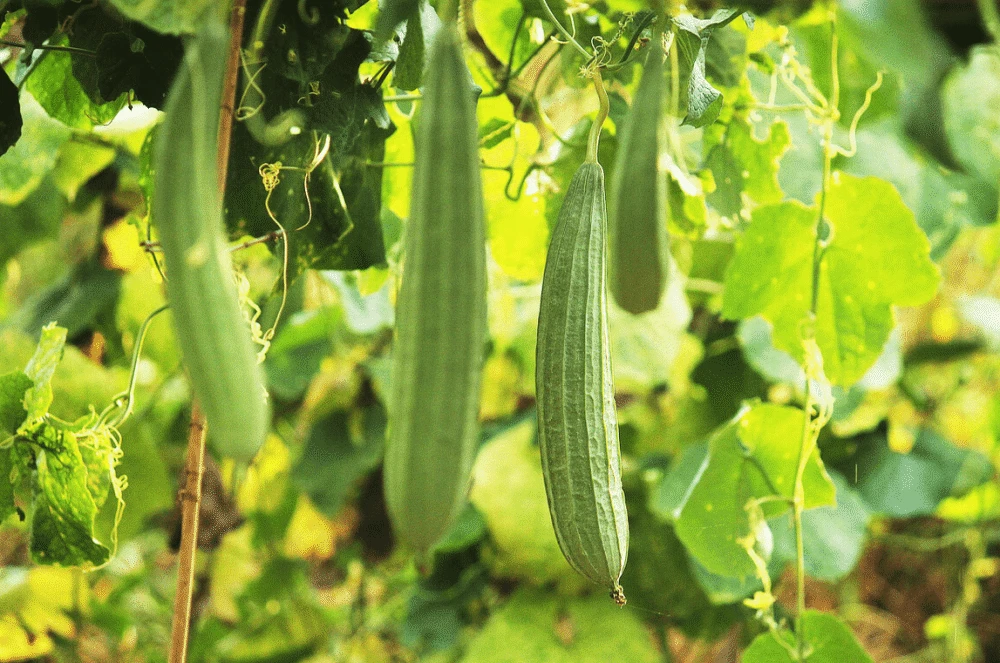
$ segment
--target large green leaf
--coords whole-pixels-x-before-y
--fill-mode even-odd
[[[413,90],[420,87],[430,46],[440,26],[440,20],[435,12],[425,0],[421,0],[413,10],[407,22],[405,34],[394,69],[393,86],[405,90]]]
[[[1000,176],[1000,93],[1000,50],[993,46],[981,46],[972,50],[968,64],[953,71],[946,80],[942,93],[944,108],[944,122],[949,144],[957,160],[968,170],[995,187]]]
[[[670,513],[676,513],[676,532],[692,556],[711,573],[738,578],[753,575],[755,571],[752,561],[737,540],[750,534],[753,525],[746,506],[751,500],[776,495],[791,499],[793,490],[803,425],[803,413],[799,409],[768,404],[760,404],[746,409],[717,432],[710,441],[708,454],[698,467],[694,469],[694,455],[679,467],[679,473],[668,475],[667,482],[681,483],[690,477],[689,486],[678,485],[661,488],[661,505]],[[814,449],[803,478],[807,509],[835,503],[835,489]],[[788,508],[788,501],[770,501],[761,506],[765,515],[776,516]],[[755,534],[765,554],[769,554],[770,533],[763,521]]]
[[[87,130],[110,121],[126,105],[126,98],[124,94],[112,101],[101,104],[93,102],[74,75],[72,57],[68,52],[50,51],[40,60],[25,83],[25,89],[34,97],[49,116],[70,127]],[[61,44],[69,41],[64,39],[56,44]]]
[[[485,519],[497,552],[494,567],[496,573],[524,578],[531,582],[539,583],[555,580],[580,584],[584,581],[571,569],[559,549],[551,521],[543,482],[539,449],[534,443],[538,427],[533,419],[521,423],[497,435],[481,448],[474,466],[470,500]]]
[[[723,102],[722,93],[709,83],[706,77],[706,52],[714,30],[724,26],[741,14],[738,9],[719,9],[710,19],[700,19],[690,16],[679,16],[673,20],[678,29],[676,36],[681,62],[681,71],[687,84],[687,113],[682,123],[698,127],[702,127],[712,124],[717,118],[722,108]]]
[[[34,384],[21,370],[0,376],[0,437],[5,439],[16,432],[23,422],[27,414],[23,404],[24,393]],[[9,479],[12,471],[12,457],[10,449],[0,447],[0,523],[15,512],[14,496],[13,491],[14,487]]]
[[[893,186],[875,177],[859,178],[836,172],[826,197],[824,218],[830,227],[828,244],[821,258],[815,331],[827,375],[834,384],[849,385],[857,381],[878,358],[893,326],[892,305],[920,305],[935,294],[940,276],[929,256],[929,243]],[[761,314],[774,326],[774,345],[803,362],[803,327],[809,318],[818,211],[793,201],[757,208],[747,231],[737,240],[736,253],[727,271],[722,315],[731,319],[742,319]]]
[[[27,415],[20,429],[25,430],[35,426],[47,413],[54,397],[51,384],[52,378],[61,359],[66,339],[66,329],[51,323],[42,328],[37,348],[24,371],[27,377],[33,382],[33,386],[24,394],[24,405]]]
[[[609,598],[602,594],[561,602],[550,594],[537,590],[521,589],[499,610],[493,614],[483,629],[471,640],[462,663],[603,663],[614,660],[636,663],[653,663],[661,659],[643,625],[631,611],[617,610]]]
[[[218,4],[212,0],[110,0],[110,4],[129,18],[142,23],[156,31],[167,34],[194,34],[200,26],[202,17],[210,10],[218,8]]]
[[[99,565],[108,560],[110,551],[94,538],[94,523],[98,510],[88,479],[89,473],[76,436],[73,432],[44,424],[33,436],[34,462],[30,547],[33,558],[40,563],[68,566]]]
[[[54,166],[61,146],[70,137],[70,130],[60,122],[49,117],[43,108],[30,94],[22,93],[20,97],[20,110],[24,121],[21,136],[17,143],[0,157],[0,204],[13,206],[22,202],[40,185],[43,179]]]
[[[811,577],[831,582],[838,581],[851,572],[860,558],[867,536],[867,526],[871,515],[865,503],[844,477],[838,473],[830,473],[837,490],[837,506],[826,506],[804,512],[802,518],[805,572]],[[774,561],[792,562],[796,559],[794,534],[790,514],[769,521],[775,544]]]
[[[5,437],[14,434],[28,416],[24,406],[24,393],[34,385],[33,381],[21,370],[0,375],[0,435]],[[4,483],[5,476],[0,475],[0,486]]]
[[[924,428],[918,432],[913,448],[906,454],[897,453],[889,448],[884,434],[875,434],[862,438],[861,450],[856,460],[858,493],[874,512],[892,517],[901,518],[932,514],[943,499],[950,496],[960,496],[989,479],[993,468],[986,457],[977,452],[957,447],[932,430]]]
[[[292,479],[309,496],[320,511],[332,516],[339,511],[351,488],[357,480],[375,468],[381,460],[387,420],[385,410],[379,403],[372,406],[349,411],[339,410],[330,414],[316,424],[310,433],[300,459],[292,471]]]
[[[807,648],[806,660],[810,663],[872,663],[872,659],[864,650],[850,629],[837,616],[808,609],[802,616],[802,626]],[[769,632],[759,635],[743,653],[742,663],[793,663],[794,659],[790,655],[788,650],[777,641],[778,636],[784,638],[787,644],[794,647],[794,636],[786,631],[779,635],[775,635]]]

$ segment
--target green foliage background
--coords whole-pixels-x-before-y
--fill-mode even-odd
[[[276,230],[265,205],[290,233],[288,303],[264,363],[275,416],[272,434],[242,480],[228,459],[211,460],[205,486],[191,661],[607,661],[792,660],[766,622],[788,623],[794,614],[796,548],[787,499],[747,510],[747,500],[792,496],[805,400],[818,397],[833,407],[805,471],[804,558],[810,610],[802,616],[815,662],[878,660],[975,661],[1000,656],[998,563],[1000,400],[1000,230],[996,227],[1000,156],[1000,52],[993,43],[996,16],[971,3],[947,10],[908,0],[744,3],[734,8],[707,1],[676,9],[662,168],[668,176],[671,277],[658,309],[637,317],[611,306],[610,323],[631,538],[622,611],[572,571],[558,550],[546,505],[534,419],[535,326],[546,247],[566,186],[582,159],[596,101],[576,53],[551,41],[552,27],[539,0],[466,1],[467,59],[476,83],[490,252],[489,349],[480,408],[484,428],[467,507],[422,576],[391,535],[381,491],[394,301],[401,269],[400,239],[409,211],[413,129],[426,50],[441,22],[425,1],[385,2],[381,20],[374,0],[284,1],[266,42],[243,68],[264,93],[263,106],[238,91],[241,121],[234,127],[225,202],[230,239],[242,242]],[[132,416],[117,428],[101,415],[127,387],[140,325],[163,302],[162,281],[148,250],[151,140],[183,46],[212,1],[0,2],[0,148],[0,459],[0,661],[158,661],[166,659],[179,525],[176,494],[190,415],[190,394],[167,314],[152,321],[138,364]],[[557,15],[574,9],[576,39],[587,46],[600,34],[619,59],[648,6],[640,0],[550,1]],[[266,330],[280,301],[281,244],[264,241],[233,254]],[[605,74],[612,100],[599,160],[610,170],[642,56]],[[801,342],[811,303],[815,223],[822,205],[829,232],[817,283],[816,352]],[[282,145],[263,144],[253,125],[289,111],[297,112],[307,130]],[[839,149],[825,190],[823,142],[826,129]],[[268,198],[259,167],[280,162],[285,168]],[[305,177],[323,135],[331,140],[326,158]],[[251,32],[262,3],[249,2],[246,35]],[[819,116],[818,101],[840,101]]]

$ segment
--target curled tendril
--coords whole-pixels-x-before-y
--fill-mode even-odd
[[[297,5],[297,12],[300,19],[306,24],[312,26],[318,24],[321,18],[319,9],[315,6],[311,7],[307,7],[308,0],[298,0]]]
[[[259,166],[258,171],[264,188],[267,194],[265,200],[265,209],[268,216],[277,227],[281,236],[283,249],[282,256],[281,286],[282,294],[279,308],[272,326],[257,339],[262,346],[261,357],[265,354],[276,331],[287,301],[289,248],[287,231],[269,206],[274,191],[280,183],[280,175],[282,170],[303,172],[303,188],[308,211],[306,222],[295,230],[302,230],[312,222],[313,210],[309,190],[310,174],[325,160],[330,151],[331,137],[326,134],[321,141],[314,132],[314,150],[312,158],[307,166],[285,166],[280,161],[272,163],[264,163]],[[346,207],[336,179],[334,177],[334,185],[346,212]]]
[[[266,94],[257,82],[257,79],[266,66],[266,62],[262,60],[250,60],[251,56],[248,51],[244,50],[241,53],[241,63],[246,79],[245,85],[235,112],[235,116],[238,121],[244,121],[257,115],[263,107],[266,101]],[[259,100],[256,105],[247,105],[247,98],[251,93],[255,94]]]

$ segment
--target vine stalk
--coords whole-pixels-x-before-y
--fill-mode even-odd
[[[206,445],[207,423],[198,403],[193,402],[184,472],[184,485],[178,495],[181,502],[182,522],[181,539],[178,555],[178,570],[168,658],[168,663],[185,663],[191,623],[194,576]],[[230,47],[221,102],[218,141],[217,182],[220,192],[224,192],[225,186],[235,101],[236,81],[238,75],[246,0],[233,0],[230,18]]]
[[[803,341],[806,351],[806,377],[804,390],[803,421],[793,493],[793,524],[796,548],[796,609],[795,626],[796,652],[800,661],[805,661],[807,655],[804,628],[804,617],[806,602],[804,545],[802,520],[805,502],[804,487],[804,474],[809,459],[815,447],[816,435],[814,416],[815,397],[813,393],[814,370],[810,368],[814,361],[813,354],[815,347],[815,323],[817,312],[823,253],[825,249],[825,205],[831,177],[832,161],[837,152],[833,142],[833,125],[837,121],[839,101],[838,42],[835,15],[831,14],[831,95],[824,109],[823,134],[823,170],[815,233],[812,270],[809,317],[803,332]]]

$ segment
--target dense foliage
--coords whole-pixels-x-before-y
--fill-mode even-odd
[[[249,0],[222,105],[235,87],[232,130],[217,137],[195,53],[207,29],[230,22],[228,3],[213,0],[0,0],[0,661],[167,661],[183,505],[191,403],[223,374],[245,389],[222,389],[212,407],[236,394],[251,410],[219,412],[207,407],[209,451],[201,497],[189,659],[193,661],[988,661],[1000,657],[1000,11],[989,0]],[[579,500],[579,464],[560,476],[538,436],[585,430],[605,467],[592,471],[591,512],[549,505],[563,491]],[[560,211],[593,224],[588,236],[599,238],[564,261],[580,270],[550,276],[545,269]],[[186,267],[198,268],[202,226],[226,233],[211,263],[235,277],[178,294]],[[230,369],[245,334],[258,354],[266,396]],[[551,314],[538,334],[542,279],[563,303],[577,291],[587,303]],[[601,546],[603,589],[574,571]],[[272,412],[260,451],[246,435],[233,435]],[[486,233],[486,323],[478,300],[483,266],[474,249]],[[468,439],[421,444],[447,422]],[[420,419],[430,408],[462,402],[452,420]],[[478,118],[479,173],[448,168],[474,159],[472,128]],[[603,399],[577,426],[548,423]],[[386,489],[381,473],[386,442],[399,445]],[[463,370],[453,381],[438,373],[430,350]],[[550,351],[536,392],[536,336]],[[453,143],[435,138],[451,121],[466,123]],[[219,351],[191,360],[198,334]],[[581,348],[598,373],[567,362]],[[595,183],[569,186],[583,163]],[[446,483],[452,508],[426,487]],[[218,166],[224,166],[224,198],[214,199]],[[601,224],[611,223],[611,252],[600,242]],[[215,71],[227,54],[213,52],[202,64]],[[627,529],[587,535],[625,517]],[[463,217],[486,225],[466,236]]]

